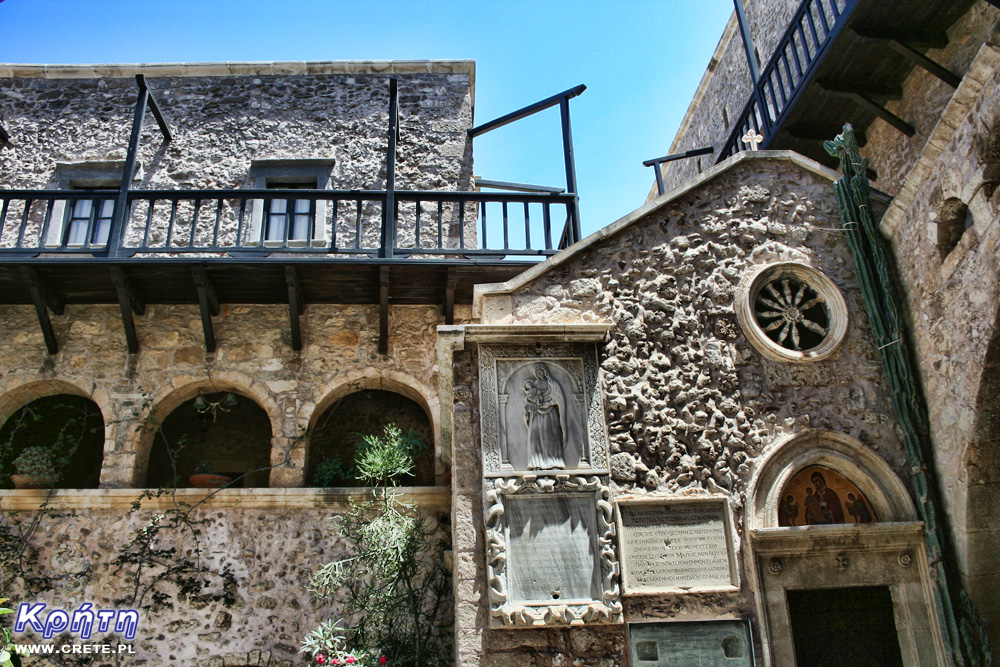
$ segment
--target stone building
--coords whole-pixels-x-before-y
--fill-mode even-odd
[[[66,406],[99,412],[104,434],[81,451],[57,491],[0,491],[4,520],[29,531],[22,541],[54,586],[17,583],[13,591],[65,608],[115,604],[109,589],[137,584],[116,571],[111,553],[177,496],[197,502],[206,492],[185,487],[127,510],[145,489],[171,485],[170,467],[193,469],[202,458],[243,480],[197,510],[207,522],[203,556],[224,576],[199,593],[165,588],[168,602],[139,620],[134,664],[277,665],[294,663],[301,636],[330,613],[303,592],[311,569],[341,549],[325,521],[365,491],[312,486],[319,461],[351,452],[351,435],[395,420],[435,444],[406,494],[452,538],[454,655],[460,666],[659,665],[985,664],[981,617],[999,642],[995,446],[998,337],[999,10],[984,0],[928,1],[901,8],[863,0],[755,0],[730,21],[670,152],[712,148],[685,159],[656,161],[659,185],[645,204],[587,238],[579,240],[571,169],[566,192],[487,194],[472,176],[474,72],[471,62],[304,63],[0,68],[1,192],[0,418],[9,423],[26,404],[52,415]],[[833,184],[842,176],[821,146],[853,122],[875,187],[867,206],[894,259],[902,305],[902,334],[887,341],[865,277]],[[908,343],[914,380],[885,360]],[[180,438],[190,444],[168,459],[157,443]],[[142,129],[145,104],[157,117]]]

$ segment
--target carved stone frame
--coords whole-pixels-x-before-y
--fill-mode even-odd
[[[592,624],[615,624],[623,622],[618,560],[615,550],[615,526],[609,488],[599,477],[560,475],[547,476],[525,475],[520,477],[486,479],[484,486],[486,519],[487,565],[491,626],[508,628]],[[576,495],[592,499],[594,503],[596,536],[595,549],[599,567],[601,598],[585,603],[554,603],[512,600],[509,595],[508,548],[506,508],[509,495],[549,494]]]
[[[585,413],[587,443],[583,443],[585,459],[579,468],[566,469],[566,475],[609,474],[609,447],[599,375],[599,367],[596,345],[584,343],[559,343],[531,345],[480,345],[480,401],[482,421],[483,470],[485,477],[518,474],[547,474],[542,471],[515,469],[503,456],[501,442],[502,391],[498,383],[507,379],[499,377],[498,366],[505,362],[530,362],[534,360],[556,363],[564,367],[571,365],[582,368],[581,386],[575,387],[573,392],[575,400],[582,403]],[[561,469],[547,472],[560,475]]]

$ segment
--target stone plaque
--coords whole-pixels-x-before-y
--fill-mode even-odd
[[[515,496],[507,499],[508,565],[510,569],[510,593],[513,599],[551,603],[555,601],[588,601],[598,598],[597,563],[595,544],[595,516],[593,498],[589,495],[553,495],[538,496]]]
[[[487,567],[492,626],[497,627],[530,627],[622,622],[622,610],[618,580],[619,567],[614,548],[615,527],[609,489],[597,476],[526,476],[508,479],[496,478],[485,480]]]
[[[622,555],[623,584],[626,593],[656,593],[669,591],[697,589],[727,589],[739,586],[733,553],[728,506],[725,497],[665,499],[623,499],[617,503]]]
[[[532,345],[482,345],[480,358],[482,429],[485,475],[493,476],[540,472],[571,471],[575,473],[608,473],[608,449],[603,407],[599,387],[596,347],[591,344]]]
[[[633,667],[672,667],[676,665],[687,665],[703,667],[754,667],[751,637],[747,620],[727,620],[723,621],[629,624],[629,651]]]

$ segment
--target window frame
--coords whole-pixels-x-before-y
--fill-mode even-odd
[[[102,250],[108,247],[112,222],[114,214],[115,197],[79,197],[52,200],[48,215],[48,225],[43,244],[48,248],[89,249]],[[76,163],[57,163],[53,178],[52,189],[80,192],[90,190],[120,190],[124,161],[89,161]],[[72,242],[76,220],[86,224],[86,234],[82,242]],[[90,210],[86,216],[76,216],[78,204],[85,201],[91,203]],[[137,162],[133,180],[141,180],[143,176],[142,166]],[[102,215],[106,202],[111,202],[110,215]],[[100,223],[107,222],[102,235]]]
[[[324,200],[303,200],[287,197],[266,197],[250,200],[250,217],[244,244],[248,246],[260,246],[274,248],[327,248],[330,243],[326,227],[328,202]],[[272,160],[256,160],[251,164],[250,177],[254,189],[330,189],[334,159],[276,159]],[[309,228],[303,237],[289,237],[295,230],[295,218],[301,215],[307,215]],[[283,216],[281,238],[272,238],[272,219]],[[272,211],[274,202],[286,201],[285,212]],[[308,211],[298,211],[298,202],[309,202]]]

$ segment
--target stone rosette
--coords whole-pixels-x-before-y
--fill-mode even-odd
[[[778,262],[753,266],[742,277],[734,292],[734,306],[739,323],[748,341],[765,357],[774,361],[805,363],[826,359],[835,353],[845,339],[849,321],[847,305],[839,289],[827,276],[809,265],[798,262]],[[812,345],[801,344],[800,338],[808,335],[819,337],[819,341]],[[810,319],[809,310],[823,312],[823,322],[817,322]],[[767,334],[772,330],[777,341]]]

